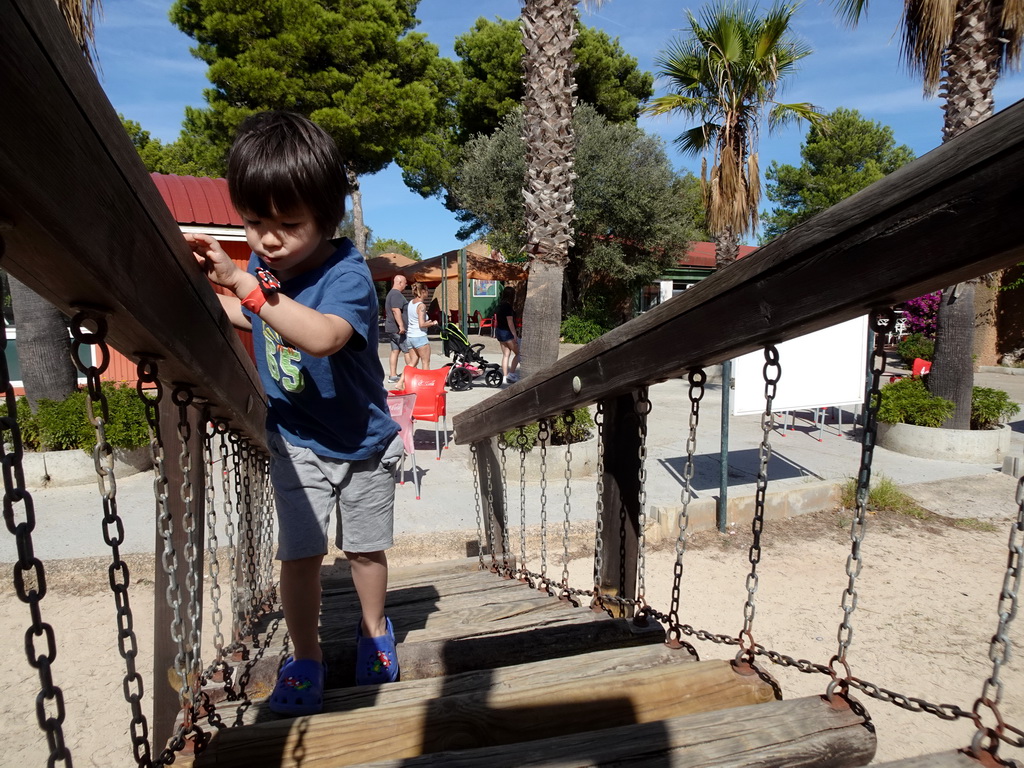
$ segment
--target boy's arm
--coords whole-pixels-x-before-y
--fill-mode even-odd
[[[314,356],[321,357],[332,354],[345,346],[355,331],[349,322],[338,316],[325,314],[301,304],[279,293],[272,293],[258,310],[258,316],[297,348]],[[234,295],[221,297],[222,305],[234,324],[239,317],[244,324],[238,327],[252,328],[241,309],[241,301],[260,288],[257,277],[237,267],[216,240],[208,235],[188,233],[184,235],[200,266],[211,281],[231,291]]]

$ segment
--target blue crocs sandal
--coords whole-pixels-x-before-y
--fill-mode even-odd
[[[323,693],[326,668],[324,664],[313,660],[295,660],[290,655],[279,673],[277,682],[268,702],[269,709],[276,714],[292,716],[301,716],[317,714],[323,711]]]
[[[361,621],[357,626],[356,681],[357,685],[368,685],[394,682],[399,679],[400,672],[392,623],[390,619],[386,618],[386,634],[379,637],[363,637],[361,630]]]

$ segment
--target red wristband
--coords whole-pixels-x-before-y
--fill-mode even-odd
[[[257,286],[246,297],[241,300],[241,305],[253,313],[258,315],[267,300],[267,297],[262,288],[263,287]]]

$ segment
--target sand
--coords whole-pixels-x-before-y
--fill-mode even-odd
[[[1013,479],[993,474],[976,480],[929,484],[914,491],[935,514],[925,520],[887,513],[871,514],[857,586],[858,603],[852,618],[854,632],[848,658],[856,676],[909,696],[971,708],[992,668],[988,643],[997,625],[998,594],[1006,571],[1008,531],[1015,514]],[[54,626],[60,645],[53,678],[64,691],[67,713],[64,733],[76,766],[132,766],[128,725],[130,711],[121,694],[124,665],[117,651],[113,600],[106,587],[106,567],[101,558],[47,563],[49,591],[42,603],[43,618]],[[753,633],[757,642],[793,657],[826,663],[836,651],[840,596],[847,585],[846,563],[850,550],[849,511],[831,510],[765,525]],[[733,635],[742,628],[750,536],[746,530],[729,534],[703,533],[694,535],[685,553],[681,614],[692,627]],[[25,661],[24,632],[29,623],[28,607],[14,598],[10,582],[0,586],[0,671],[9,691],[3,700],[4,743],[0,758],[1,766],[44,765],[49,750],[34,717],[39,676]],[[876,762],[966,746],[975,731],[970,721],[946,722],[926,713],[914,713],[860,695],[876,725],[879,744]],[[140,648],[139,668],[148,681],[151,666],[152,558],[134,557],[131,601]],[[671,541],[652,546],[646,557],[647,598],[653,606],[668,610],[676,554]],[[403,540],[391,556],[394,565],[452,557],[465,536],[435,534]],[[1024,721],[1024,679],[1014,659],[1002,671],[1004,717],[1019,727]],[[828,679],[765,663],[787,698],[823,693]],[[732,658],[733,649],[693,640],[702,658]],[[572,565],[585,585],[591,564],[582,560]],[[1000,756],[1023,759],[1024,751],[1002,746]],[[1022,630],[1018,622],[1009,636],[1019,645]]]

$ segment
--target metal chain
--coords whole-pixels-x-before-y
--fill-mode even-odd
[[[638,426],[639,445],[638,450],[638,553],[637,576],[637,599],[641,605],[646,605],[645,573],[646,569],[646,514],[647,492],[646,486],[647,474],[646,462],[647,458],[647,420],[652,407],[648,395],[648,389],[645,385],[639,389],[635,404]]]
[[[547,486],[547,447],[550,431],[547,419],[540,419],[537,439],[540,446],[540,505],[541,527],[541,571],[539,575],[541,580],[538,589],[549,590],[549,581],[547,563],[547,496],[546,492]]]
[[[887,328],[891,328],[895,319],[891,309],[871,312],[869,323],[874,335],[874,345],[869,361],[870,386],[865,396],[863,429],[861,443],[861,457],[856,486],[856,510],[850,527],[851,551],[846,563],[847,585],[843,592],[841,603],[843,617],[837,632],[838,650],[829,663],[833,678],[828,690],[830,698],[839,684],[842,694],[847,691],[852,674],[846,656],[853,638],[852,615],[857,603],[856,580],[862,569],[861,549],[867,526],[867,510],[877,426],[877,414],[881,404],[881,379],[886,363],[884,344]],[[843,667],[843,674],[841,681],[835,668],[837,664]]]
[[[234,487],[233,497],[235,504],[237,523],[237,540],[232,567],[232,610],[233,642],[238,643],[247,634],[245,630],[245,602],[244,585],[240,582],[244,569],[244,549],[242,545],[244,505],[242,483],[241,434],[239,430],[231,430],[228,434],[228,441],[233,447],[232,456]]]
[[[102,387],[101,375],[109,365],[110,353],[106,342],[107,324],[103,311],[81,310],[72,318],[73,358],[76,366],[86,379],[87,397],[86,402],[88,419],[97,434],[93,454],[103,511],[102,530],[104,540],[111,551],[111,564],[108,570],[108,579],[115,603],[119,651],[125,662],[125,674],[123,678],[123,692],[132,714],[130,728],[134,757],[138,765],[151,765],[151,754],[147,721],[142,706],[144,691],[143,678],[136,668],[138,647],[129,595],[130,575],[128,566],[121,557],[120,549],[125,537],[124,525],[117,508],[117,491],[112,448],[105,435],[105,426],[109,421],[108,401]],[[98,365],[86,364],[82,361],[84,348],[88,346],[98,355]]]
[[[236,556],[234,510],[233,497],[231,491],[231,469],[229,469],[230,453],[228,446],[228,423],[223,420],[216,420],[215,425],[215,431],[219,437],[218,446],[221,469],[221,492],[227,555],[226,560],[229,570],[230,592],[230,604],[232,615],[232,622],[231,643],[225,651],[234,651],[238,639],[235,633],[235,608],[237,604],[237,583],[235,566]]]
[[[276,518],[273,487],[269,480],[270,464],[269,456],[261,451],[255,453],[255,459],[259,465],[258,470],[263,493],[262,517],[261,526],[263,533],[263,546],[262,550],[263,566],[263,598],[266,611],[271,610],[277,598],[274,576],[274,555],[276,538],[274,525]]]
[[[487,523],[486,530],[491,559],[490,571],[497,572],[498,568],[495,553],[496,540],[495,529],[495,520],[493,500],[494,499],[493,476],[492,467],[490,459],[490,451],[488,450],[485,464],[486,468],[486,489],[487,497],[490,501],[487,517]]]
[[[23,444],[19,425],[17,399],[10,381],[6,358],[7,334],[0,334],[0,383],[5,395],[6,413],[0,420],[0,463],[2,467],[4,488],[3,513],[7,529],[15,538],[18,557],[13,569],[14,588],[19,600],[28,605],[31,622],[24,635],[27,663],[39,673],[40,687],[36,700],[37,723],[45,735],[49,749],[48,766],[62,764],[70,768],[73,764],[71,752],[65,743],[63,729],[66,713],[62,689],[53,683],[52,668],[57,653],[55,632],[52,625],[42,620],[41,602],[47,593],[44,563],[35,555],[32,535],[36,522],[33,497],[25,487],[23,464]],[[35,639],[45,639],[46,647],[41,653],[35,646]],[[15,508],[19,503],[23,507],[20,521]],[[0,303],[4,298],[4,292],[0,289]]]
[[[755,611],[754,598],[758,585],[757,567],[761,556],[760,538],[764,523],[765,503],[768,480],[768,466],[771,455],[770,436],[774,426],[772,403],[776,394],[776,388],[781,375],[778,352],[774,345],[767,345],[764,350],[765,362],[763,368],[765,408],[761,421],[762,427],[762,441],[759,448],[760,463],[756,485],[755,508],[752,523],[753,540],[749,552],[751,568],[746,580],[747,596],[744,606],[744,626],[739,636],[740,648],[736,658],[737,662],[753,663],[755,643],[751,632]]]
[[[571,503],[572,458],[571,443],[571,435],[575,421],[575,414],[571,411],[567,411],[562,417],[566,439],[566,464],[564,474],[565,480],[563,510],[564,515],[563,528],[563,564],[560,596],[564,598],[570,596],[569,574],[571,522],[570,523]]]
[[[532,577],[528,575],[527,565],[526,540],[527,535],[526,526],[526,455],[530,446],[525,427],[519,427],[516,440],[520,461],[520,561],[518,569],[519,579],[525,581],[533,587]]]
[[[216,486],[214,480],[214,437],[217,429],[206,408],[201,422],[204,477],[207,542],[207,568],[210,581],[211,619],[214,632],[214,658],[206,676],[224,665],[225,645],[222,628],[223,614],[220,604],[222,593],[220,582],[219,544],[217,530]]]
[[[243,507],[245,512],[243,521],[246,540],[245,563],[246,606],[245,611],[244,635],[251,635],[259,614],[258,573],[256,541],[256,529],[258,518],[258,512],[253,500],[252,483],[251,443],[244,437],[240,440],[239,447],[242,465]]]
[[[704,369],[690,369],[689,374],[689,391],[690,409],[686,450],[686,461],[683,473],[684,484],[681,493],[681,507],[678,517],[678,534],[675,546],[676,557],[674,567],[669,617],[669,627],[668,640],[670,644],[682,644],[679,614],[684,556],[686,551],[689,520],[688,508],[692,495],[692,481],[695,471],[694,457],[696,450],[699,419],[699,405],[705,393],[706,375]]]
[[[1004,686],[1000,676],[1002,668],[1011,659],[1012,643],[1009,632],[1010,627],[1018,612],[1020,586],[1024,569],[1024,476],[1018,480],[1016,499],[1018,510],[1017,519],[1011,527],[1008,542],[1008,560],[997,611],[998,621],[997,629],[991,639],[988,656],[992,664],[992,673],[984,682],[981,694],[974,704],[973,709],[977,731],[972,741],[971,749],[975,756],[982,750],[981,739],[988,736],[990,744],[986,750],[994,756],[999,739],[1015,746],[1024,746],[1024,734],[1021,730],[1011,727],[1003,720],[999,707],[1002,700]],[[983,725],[981,714],[982,706],[990,710],[996,718],[995,728],[988,728]],[[1013,739],[1005,733],[1009,730],[1017,737]]]
[[[505,577],[510,577],[511,569],[509,560],[510,554],[510,543],[508,530],[509,518],[508,514],[507,481],[506,452],[508,445],[504,433],[498,436],[498,445],[500,453],[500,482],[502,498],[502,512],[503,516],[502,535],[502,572]]]
[[[593,578],[595,598],[595,607],[601,606],[602,590],[603,563],[604,503],[605,446],[604,439],[605,414],[603,401],[598,401],[595,416],[595,423],[598,434],[598,453],[596,470],[597,474],[595,534],[594,577]]]
[[[472,471],[474,495],[478,534],[478,552],[479,566],[482,570],[486,568],[484,561],[485,535],[482,516],[482,502],[480,492],[478,450],[476,444],[472,443],[470,448],[472,463]]]

